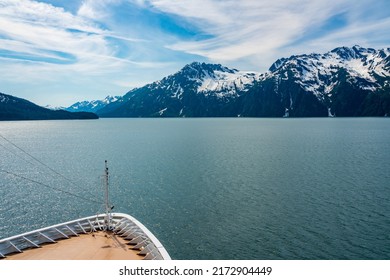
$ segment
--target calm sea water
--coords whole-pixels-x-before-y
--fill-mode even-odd
[[[129,213],[141,221],[159,238],[174,259],[390,259],[390,119],[386,118],[316,118],[310,119],[104,119],[93,121],[58,121],[0,122],[0,134],[73,182],[68,182],[0,137],[0,170],[7,171],[86,197],[102,196],[101,176],[104,168],[104,159],[109,161],[111,180],[111,199],[117,212]],[[14,176],[0,171],[0,238],[77,218],[103,212],[102,206]]]

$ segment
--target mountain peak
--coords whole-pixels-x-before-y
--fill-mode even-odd
[[[101,101],[106,104],[117,101],[120,97],[121,96],[116,96],[108,95],[102,100]],[[98,101],[100,100],[95,100]]]
[[[108,95],[102,100],[83,101],[79,102],[73,104],[67,108],[64,109],[71,112],[80,112],[82,111],[87,112],[91,112],[95,113],[96,112],[105,106],[109,104],[117,101],[123,97],[118,96],[114,96]]]
[[[113,102],[98,112],[103,116],[120,117],[130,116],[135,117],[149,116],[162,117],[219,116],[283,116],[287,111],[289,116],[324,116],[335,115],[340,116],[379,115],[390,114],[388,106],[378,106],[375,102],[379,104],[388,104],[387,99],[389,88],[389,49],[379,50],[369,49],[356,45],[351,47],[341,47],[325,53],[315,53],[295,55],[277,60],[270,68],[270,71],[264,74],[240,71],[217,64],[201,62],[193,62],[184,66],[181,70],[160,80],[130,91],[117,102]],[[381,94],[373,97],[372,92]]]
[[[193,62],[191,63],[186,65],[178,72],[182,72],[186,74],[191,74],[204,73],[212,73],[216,71],[231,73],[235,73],[239,71],[236,69],[231,69],[220,64],[213,64],[202,62]]]
[[[369,54],[375,53],[375,49],[368,48],[364,48],[358,45],[354,45],[353,47],[345,47],[345,46],[333,49],[331,52],[337,54],[340,58],[348,60],[355,59],[360,59],[366,56]]]
[[[286,58],[281,58],[279,59],[278,59],[273,63],[269,69],[269,71],[274,72],[282,66],[287,60]]]

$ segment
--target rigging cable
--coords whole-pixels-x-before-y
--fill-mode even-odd
[[[9,152],[19,158],[28,163],[32,165],[34,165],[33,163],[27,160],[23,157],[15,153],[11,150],[2,144],[0,142],[0,146],[2,147]],[[0,137],[2,137],[1,134]]]
[[[7,139],[7,138],[0,134],[0,137],[10,144],[29,156],[31,158],[37,162],[44,166],[71,184],[76,187],[79,188],[79,186],[71,180],[60,173],[49,166],[20,147],[15,144],[11,141]],[[31,164],[33,164],[32,163],[8,149],[3,145],[0,144],[1,146],[16,156]],[[87,190],[86,190],[89,194],[97,199],[98,199],[96,195],[94,195]],[[7,171],[2,171],[16,176],[19,176],[17,175]],[[23,179],[29,180],[31,180],[27,178],[25,178]],[[44,185],[46,184],[42,184],[40,185]],[[35,182],[38,183],[40,182]]]
[[[86,201],[100,204],[102,203],[99,201],[87,198],[84,197],[73,193],[68,191],[62,190],[63,189],[53,187],[38,181],[26,177],[12,172],[6,170],[0,169],[0,173],[1,172],[29,181],[40,185],[57,191],[62,192],[69,195],[73,196]]]

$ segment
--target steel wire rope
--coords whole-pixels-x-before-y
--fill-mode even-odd
[[[75,183],[71,180],[60,173],[49,166],[20,147],[15,144],[11,141],[7,139],[7,138],[0,134],[0,137],[10,144],[18,149],[27,155],[34,160],[47,168],[51,171],[65,180],[74,186],[78,188],[80,188],[80,186]],[[4,145],[0,144],[3,147],[14,155],[18,157],[31,164],[34,164],[13,152],[9,149],[7,149]],[[87,190],[85,188],[84,190],[88,192],[88,194],[98,199],[98,197]]]
[[[87,198],[68,191],[62,190],[64,189],[56,188],[51,186],[35,180],[9,171],[2,169],[0,169],[0,172],[2,172],[19,178],[32,182],[51,189],[67,194],[71,196],[76,197],[83,200],[90,202],[96,203],[100,205],[101,203],[101,201],[99,201]]]
[[[15,153],[11,150],[2,144],[0,142],[0,146],[2,147],[9,152],[19,158],[32,165],[34,165],[33,163],[27,160],[21,156]]]

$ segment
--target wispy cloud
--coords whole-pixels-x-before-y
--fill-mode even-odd
[[[264,0],[260,1],[244,0],[82,0],[65,1],[51,0],[0,0],[0,57],[2,66],[0,72],[1,91],[8,91],[23,94],[34,101],[56,105],[64,105],[65,96],[57,100],[52,92],[63,92],[63,96],[68,95],[66,100],[95,99],[105,95],[107,91],[114,94],[122,94],[133,86],[140,86],[170,74],[192,60],[200,60],[225,64],[243,70],[265,71],[276,59],[298,53],[323,52],[338,46],[359,44],[369,47],[389,47],[390,13],[387,0],[341,0],[337,1],[321,0]],[[31,88],[40,89],[40,93],[32,97]]]
[[[323,0],[315,1],[306,0],[258,1],[245,0],[239,1],[229,0],[225,1],[203,0],[198,1],[184,0],[180,1],[158,0],[144,0],[143,4],[147,3],[153,7],[167,13],[179,16],[202,29],[206,33],[210,35],[210,39],[202,40],[182,40],[166,46],[174,50],[186,52],[206,57],[212,61],[227,62],[234,62],[251,57],[254,62],[258,64],[265,61],[261,57],[269,57],[275,60],[275,54],[280,55],[282,49],[288,52],[289,46],[292,50],[303,49],[307,51],[306,44],[312,45],[324,39],[333,47],[349,43],[353,40],[361,41],[368,26],[378,34],[389,31],[390,26],[386,19],[379,25],[375,16],[378,11],[389,18],[390,13],[383,12],[385,1],[377,1],[373,8],[372,1],[352,1],[348,0],[334,1]],[[327,24],[334,17],[342,14],[346,18],[345,22],[334,31],[336,35],[323,35],[322,27]],[[310,40],[304,37],[311,33],[319,33],[318,38]],[[375,42],[375,38],[364,38],[367,43]],[[318,48],[310,51],[319,51]],[[367,13],[369,8],[371,13]]]
[[[118,73],[125,72],[131,69],[165,67],[162,63],[139,59],[133,60],[124,54],[123,46],[127,44],[135,44],[149,42],[141,38],[133,38],[103,27],[100,21],[85,16],[86,1],[79,10],[80,14],[73,14],[59,7],[55,7],[49,4],[26,0],[15,1],[11,0],[0,0],[0,56],[2,60],[2,66],[0,72],[3,87],[2,91],[6,90],[6,85],[22,83],[35,85],[39,83],[47,83],[48,88],[56,82],[67,87],[66,82],[76,84],[83,88],[94,89],[93,85],[80,85],[80,81],[85,81],[85,76],[91,77],[95,76],[99,80],[108,80],[111,76],[118,77]],[[100,8],[105,4],[111,4],[116,1],[100,1]],[[113,43],[111,39],[124,42],[121,46]],[[42,103],[37,97],[32,99]],[[122,91],[128,90],[121,86]],[[99,1],[93,1],[95,6]],[[139,82],[146,82],[144,78]],[[51,94],[50,98],[55,98]]]
[[[94,20],[98,20],[98,21],[110,16],[110,14],[108,11],[107,7],[109,7],[113,5],[116,5],[122,2],[122,0],[85,0],[80,7],[77,14],[80,16]]]
[[[98,34],[103,31],[94,25],[74,16],[60,8],[57,8],[47,4],[40,3],[24,0],[18,1],[0,0],[2,7],[0,14],[0,32],[2,39],[2,44],[0,44],[0,50],[11,52],[11,54],[19,59],[31,60],[31,56],[36,60],[47,61],[47,58],[55,58],[64,60],[71,59],[80,64],[85,63],[88,57],[99,55],[110,55],[110,49],[104,40],[104,37]]]

